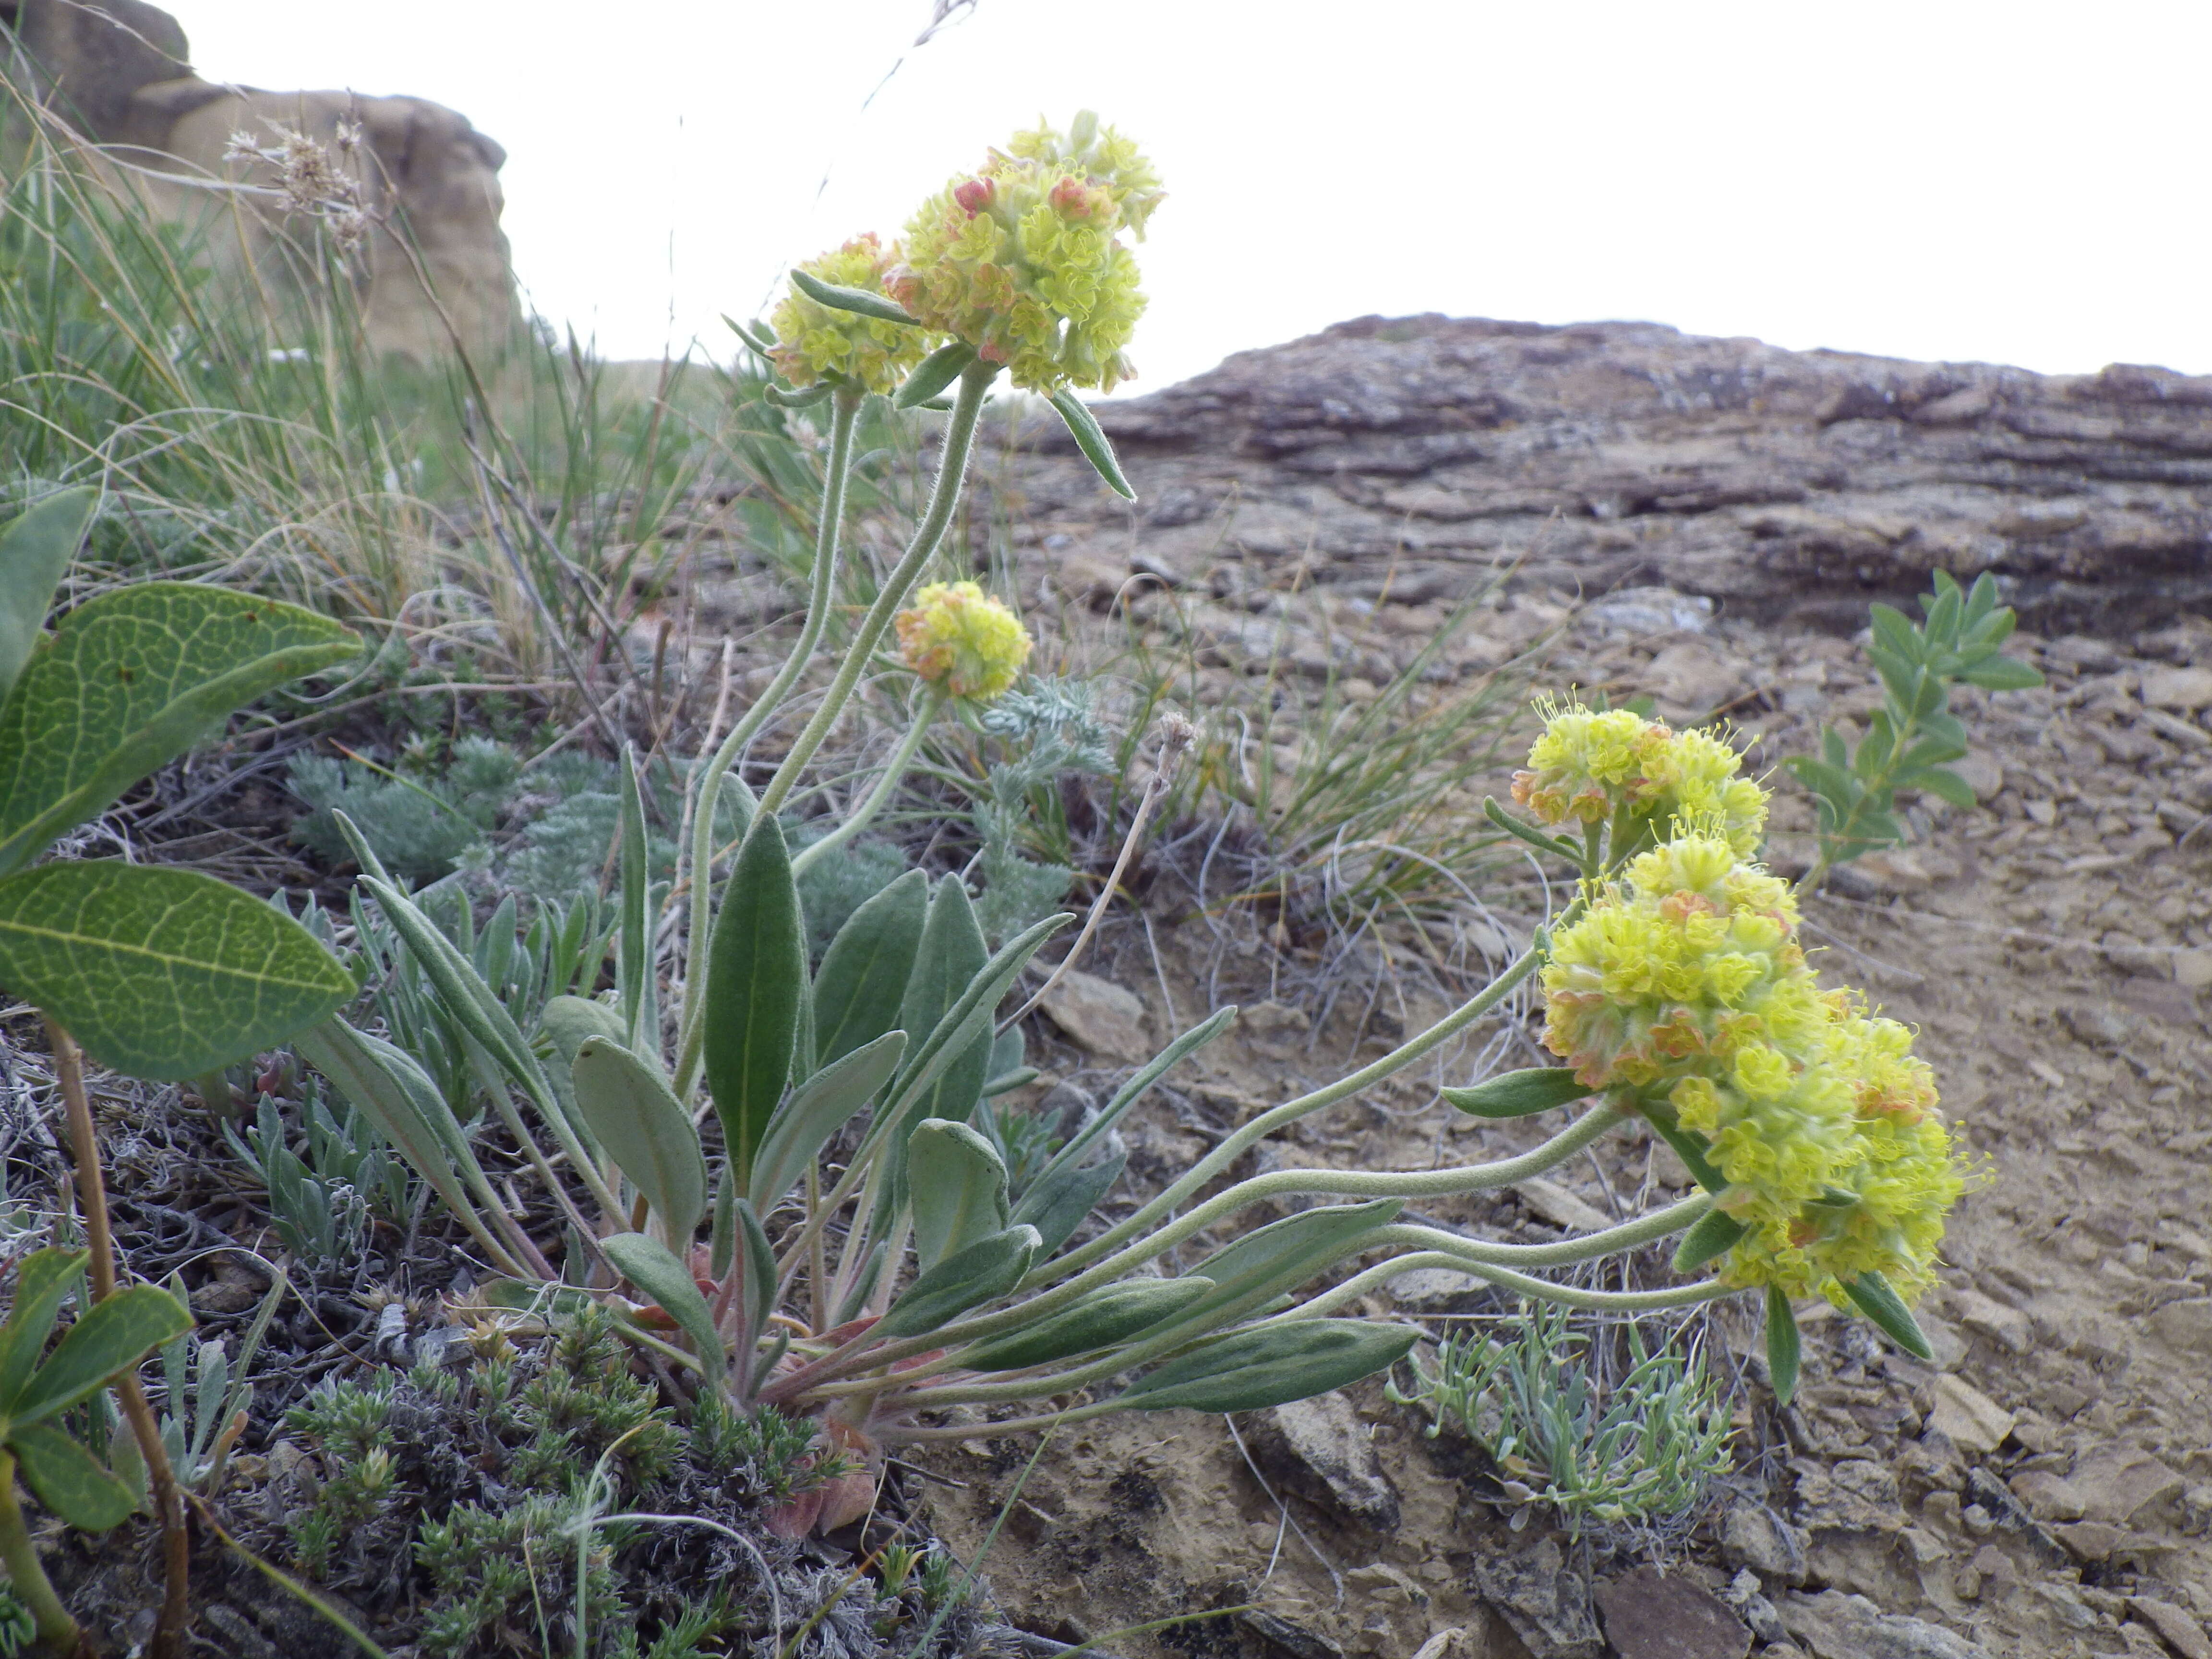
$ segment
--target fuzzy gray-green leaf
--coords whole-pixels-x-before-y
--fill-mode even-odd
[[[1094,416],[1069,387],[1061,387],[1050,399],[1053,407],[1061,416],[1081,452],[1103,481],[1121,497],[1133,501],[1138,496],[1122,471],[1110,443]]]
[[[60,834],[103,811],[140,779],[212,733],[229,714],[286,683],[350,659],[359,649],[354,635],[338,624],[301,608],[200,583],[145,582],[102,594],[64,617],[49,647],[33,654],[0,711],[0,873],[23,867]]]
[[[191,1316],[168,1291],[143,1285],[119,1291],[94,1306],[71,1326],[12,1404],[9,1419],[14,1427],[35,1423],[82,1401],[118,1372],[133,1366],[160,1345],[192,1328]]]
[[[766,1212],[795,1186],[836,1131],[866,1105],[895,1073],[907,1043],[905,1032],[892,1030],[829,1063],[793,1091],[773,1117],[761,1146],[751,1177],[750,1199],[757,1210]]]
[[[825,1066],[899,1024],[902,1006],[913,974],[928,908],[928,877],[919,870],[906,872],[856,908],[828,946],[814,985],[815,1037],[817,1063]]]
[[[3,703],[37,644],[55,592],[91,520],[99,495],[90,489],[76,489],[54,493],[38,501],[0,531],[0,703]]]
[[[724,1348],[711,1313],[688,1267],[664,1246],[643,1234],[623,1231],[599,1241],[599,1249],[610,1262],[663,1310],[691,1340],[709,1380],[719,1381],[726,1362]]]
[[[997,1152],[981,1133],[966,1124],[932,1118],[924,1120],[909,1137],[908,1154],[915,1249],[918,1261],[924,1270],[990,1234],[1005,1229],[1009,1222],[1007,1173]]]
[[[1211,1280],[1192,1274],[1182,1278],[1129,1280],[1107,1285],[1035,1324],[976,1346],[958,1357],[963,1368],[978,1371],[1011,1370],[1037,1365],[1117,1345],[1163,1323],[1195,1302],[1212,1287]]]
[[[707,1208],[708,1174],[697,1131],[685,1109],[656,1073],[623,1046],[595,1036],[581,1044],[571,1071],[578,1112],[600,1144],[641,1195],[676,1248],[687,1246]]]
[[[47,1510],[70,1527],[88,1532],[106,1531],[130,1517],[138,1504],[132,1489],[100,1466],[92,1455],[56,1425],[40,1424],[15,1429],[8,1439],[26,1482]]]
[[[966,1310],[1006,1293],[1022,1280],[1038,1252],[1039,1237],[1035,1228],[1019,1224],[987,1237],[920,1274],[873,1329],[883,1338],[907,1337],[937,1329]]]
[[[1489,1119],[1507,1119],[1532,1115],[1587,1097],[1595,1091],[1577,1081],[1571,1067],[1543,1067],[1518,1070],[1493,1077],[1469,1088],[1446,1088],[1440,1091],[1448,1104],[1469,1115]]]
[[[0,1419],[6,1416],[13,1400],[33,1371],[58,1312],[88,1256],[88,1250],[47,1247],[30,1254],[20,1265],[14,1302],[4,1326],[0,1326]]]
[[[209,875],[186,869],[100,861],[51,863],[0,879],[0,988],[53,1015],[100,1064],[131,1075],[167,1081],[195,1078],[285,1040],[335,1012],[357,991],[349,973],[306,928],[276,909]]]
[[[753,1163],[790,1076],[800,1019],[800,1000],[807,992],[804,929],[783,830],[772,814],[759,813],[742,844],[712,929],[702,1042],[705,1079],[724,1131],[726,1147],[742,1190],[748,1188]]]
[[[1323,1319],[1259,1327],[1208,1345],[1148,1374],[1115,1401],[1119,1406],[1144,1411],[1182,1407],[1215,1413],[1250,1410],[1285,1404],[1346,1386],[1398,1362],[1423,1334],[1418,1327],[1384,1325],[1368,1321]]]

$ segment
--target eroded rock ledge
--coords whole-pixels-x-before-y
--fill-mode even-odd
[[[1022,422],[996,476],[1006,503],[1039,543],[1061,533],[1170,578],[1235,560],[1306,564],[1308,580],[1413,602],[1451,598],[1518,560],[1516,581],[1595,593],[1626,586],[1667,586],[1747,618],[1838,629],[1862,627],[1870,598],[1906,604],[1939,567],[1963,578],[1991,570],[2029,627],[2046,634],[2124,631],[2212,603],[2212,380],[2128,365],[2072,377],[1977,364],[1930,364],[1691,336],[1654,324],[1538,325],[1431,316],[1357,319],[1277,348],[1241,354],[1185,384],[1097,410],[1145,499],[1128,507],[1101,489],[1054,421]]]

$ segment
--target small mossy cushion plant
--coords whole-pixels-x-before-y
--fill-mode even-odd
[[[964,580],[921,586],[955,514],[983,398],[999,374],[1047,394],[1108,486],[1129,493],[1112,449],[1073,390],[1115,381],[1139,301],[1128,247],[1160,197],[1153,171],[1127,140],[1085,115],[1066,131],[1028,132],[931,199],[895,247],[863,238],[795,272],[773,337],[739,331],[787,378],[783,402],[827,405],[827,472],[807,616],[790,657],[691,781],[673,917],[647,874],[646,817],[635,767],[624,761],[613,988],[550,1000],[527,1028],[357,836],[362,895],[503,1081],[492,1103],[568,1224],[568,1259],[554,1262],[493,1189],[447,1097],[399,1046],[332,1018],[298,1046],[425,1179],[507,1283],[483,1288],[485,1318],[532,1319],[552,1285],[589,1285],[705,1410],[776,1408],[814,1422],[822,1449],[856,1466],[786,1504],[774,1523],[793,1534],[864,1514],[886,1447],[974,1433],[949,1408],[1034,1406],[998,1423],[1008,1433],[1123,1411],[1257,1409],[1347,1385],[1401,1360],[1420,1333],[1389,1319],[1335,1316],[1408,1267],[1457,1268],[1542,1304],[1610,1313],[1689,1306],[1748,1289],[1770,1297],[1778,1390],[1795,1373],[1790,1296],[1820,1292],[1865,1310],[1900,1343],[1923,1347],[1905,1302],[1928,1282],[1958,1162],[1904,1031],[1816,981],[1798,946],[1790,894],[1755,864],[1767,800],[1728,742],[1617,713],[1554,709],[1517,793],[1536,823],[1488,804],[1498,824],[1580,876],[1575,899],[1495,981],[1378,1060],[1254,1116],[1119,1221],[1092,1218],[1123,1170],[1114,1128],[1139,1101],[1236,1019],[1224,1006],[1172,1041],[1062,1146],[1010,1160],[988,1101],[1024,1078],[1019,1029],[999,1012],[1034,957],[1073,918],[1048,915],[991,950],[962,879],[908,870],[858,907],[811,967],[794,872],[878,810],[915,752],[909,732],[855,814],[794,860],[781,814],[800,778],[895,628],[921,718],[1006,693],[1028,653],[1018,617]],[[1565,1066],[1447,1091],[1462,1110],[1506,1117],[1589,1101],[1573,1123],[1517,1158],[1408,1172],[1281,1167],[1216,1188],[1260,1142],[1437,1056],[1540,975]],[[855,416],[866,397],[927,406],[953,390],[929,501],[757,799],[732,769],[813,662],[831,610]],[[1510,1187],[1638,1122],[1677,1146],[1700,1190],[1622,1224],[1546,1243],[1494,1243],[1401,1218],[1406,1204]],[[1683,1283],[1608,1291],[1546,1276],[1685,1234]],[[735,849],[717,846],[723,792],[739,799]],[[1248,1210],[1318,1200],[1239,1235]]]
[[[18,1466],[44,1503],[73,1525],[112,1527],[136,1504],[115,1504],[120,1485],[52,1423],[51,1396],[72,1403],[114,1379],[164,1529],[167,1592],[154,1640],[157,1655],[183,1650],[186,1534],[161,1436],[130,1367],[191,1322],[168,1291],[117,1285],[95,1138],[78,1048],[114,1070],[161,1081],[202,1076],[282,1041],[351,1000],[356,987],[345,968],[291,915],[202,872],[109,860],[40,859],[67,833],[105,811],[148,774],[217,730],[230,714],[279,685],[354,657],[357,644],[344,628],[301,609],[213,586],[156,580],[107,590],[69,610],[48,635],[46,615],[97,505],[92,491],[49,494],[0,532],[0,988],[46,1016],[64,1097],[88,1252],[34,1255],[19,1266],[15,1312],[0,1337],[0,1412],[12,1435],[0,1474],[0,1552],[48,1647],[62,1651],[76,1640],[75,1627],[40,1573],[12,1488]],[[93,1304],[44,1365],[33,1370],[64,1291],[87,1269]]]

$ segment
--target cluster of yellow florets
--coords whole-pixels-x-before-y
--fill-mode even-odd
[[[931,342],[927,333],[909,325],[872,319],[818,303],[790,285],[770,320],[777,339],[770,356],[780,374],[793,386],[805,388],[835,376],[870,392],[888,394],[918,362]],[[872,234],[865,234],[799,267],[826,283],[882,295],[885,273],[897,256],[897,249],[884,250]]]
[[[1697,822],[1723,836],[1739,856],[1756,851],[1765,823],[1765,791],[1740,775],[1741,757],[1730,744],[1705,731],[1680,732],[1626,709],[1595,711],[1577,706],[1551,714],[1545,731],[1531,750],[1527,769],[1515,774],[1513,797],[1548,825],[1620,823],[1622,845],[1647,829],[1663,834],[1671,823]]]
[[[1118,235],[1125,228],[1140,240],[1146,219],[1163,195],[1157,173],[1133,144],[1085,111],[1064,136],[1047,126],[1018,135],[1005,152],[994,150],[980,172],[956,178],[916,214],[905,230],[903,263],[888,273],[889,292],[924,325],[970,344],[985,361],[1007,365],[1018,386],[1051,392],[1068,385],[1109,389],[1134,373],[1121,353],[1145,306],[1133,255]]]
[[[1938,1110],[1932,1071],[1912,1054],[1908,1028],[1869,1013],[1850,991],[1823,991],[1797,940],[1798,911],[1788,885],[1744,859],[1727,823],[1710,815],[1632,862],[1553,942],[1546,969],[1547,1042],[1586,1086],[1609,1093],[1619,1106],[1662,1117],[1699,1138],[1727,1187],[1717,1204],[1747,1229],[1721,1266],[1728,1282],[1844,1298],[1844,1284],[1874,1271],[1909,1299],[1929,1284],[1946,1213],[1962,1191],[1961,1160]],[[1654,740],[1618,717],[1572,710],[1556,718],[1549,764],[1540,742],[1531,769],[1565,781],[1569,760],[1595,760],[1582,775],[1608,793],[1605,812],[1657,770],[1621,763],[1621,751]],[[1764,817],[1763,790],[1760,802],[1736,822]],[[1706,780],[1727,774],[1701,761]]]
[[[1018,616],[974,581],[927,585],[915,594],[914,606],[899,613],[895,621],[903,660],[921,679],[950,695],[969,699],[996,696],[1013,685],[1031,649],[1031,639]]]

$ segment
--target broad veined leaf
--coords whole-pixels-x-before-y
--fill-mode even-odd
[[[0,1419],[6,1416],[15,1398],[33,1371],[63,1301],[70,1291],[90,1252],[49,1247],[32,1253],[20,1265],[15,1300],[4,1326],[0,1326]]]
[[[40,639],[53,597],[91,521],[98,497],[96,490],[75,488],[45,496],[0,531],[0,703],[3,703]]]
[[[357,990],[343,965],[299,922],[211,876],[183,869],[98,860],[49,864],[0,879],[0,987],[53,1015],[99,1063],[121,1073],[163,1081],[193,1078],[278,1043],[332,1013]]]
[[[1545,1067],[1518,1070],[1497,1076],[1468,1088],[1447,1088],[1440,1091],[1445,1101],[1457,1109],[1480,1117],[1502,1120],[1532,1115],[1590,1096],[1595,1091],[1578,1082],[1571,1067]]]
[[[711,933],[703,1017],[703,1072],[741,1191],[748,1187],[757,1154],[791,1074],[808,967],[799,902],[782,829],[772,814],[759,813],[741,846]]]
[[[672,1317],[681,1330],[691,1340],[709,1380],[719,1381],[726,1363],[723,1345],[708,1305],[689,1268],[664,1246],[643,1234],[623,1231],[599,1241],[599,1247],[608,1261]]]
[[[1014,1211],[1012,1219],[1036,1226],[1041,1237],[1041,1255],[1048,1258],[1071,1237],[1119,1177],[1127,1163],[1127,1152],[1114,1152],[1091,1164],[1051,1166],[1030,1186]]]
[[[137,1498],[131,1487],[103,1468],[88,1451],[56,1425],[40,1424],[16,1428],[8,1437],[23,1477],[43,1505],[68,1525],[88,1532],[103,1532],[125,1521],[137,1508]]]
[[[1778,1403],[1787,1405],[1794,1395],[1801,1363],[1801,1340],[1790,1298],[1779,1287],[1767,1286],[1765,1342],[1771,1385]]]
[[[794,1188],[833,1134],[872,1099],[895,1073],[906,1045],[906,1033],[893,1030],[831,1062],[796,1089],[773,1117],[757,1157],[751,1178],[750,1199],[757,1211],[765,1212]]]
[[[0,712],[0,874],[23,867],[62,832],[103,811],[138,780],[208,736],[228,714],[288,682],[349,659],[359,650],[356,636],[337,623],[295,606],[210,585],[148,581],[101,594],[63,617],[49,646],[32,656]]]
[[[1746,1231],[1743,1224],[1720,1209],[1711,1209],[1685,1232],[1671,1264],[1676,1272],[1691,1273],[1732,1249]]]
[[[1880,1273],[1869,1272],[1845,1283],[1844,1289],[1854,1304],[1872,1322],[1907,1352],[1923,1360],[1933,1359],[1932,1348],[1907,1306]]]
[[[1150,1372],[1115,1401],[1124,1407],[1145,1410],[1182,1408],[1216,1413],[1253,1410],[1289,1403],[1346,1386],[1398,1362],[1423,1334],[1419,1327],[1387,1325],[1368,1321],[1316,1319],[1259,1327],[1213,1342]]]
[[[117,1374],[136,1364],[158,1346],[192,1328],[192,1318],[173,1294],[155,1285],[143,1285],[118,1291],[94,1305],[70,1327],[50,1356],[40,1365],[11,1406],[9,1420],[16,1428],[42,1420],[88,1398]]]
[[[916,1335],[940,1328],[964,1311],[1009,1291],[1026,1274],[1037,1253],[1039,1238],[1035,1228],[1018,1224],[984,1237],[919,1275],[873,1329],[884,1339]]]
[[[687,1247],[708,1206],[708,1171],[692,1119],[656,1072],[621,1046],[595,1036],[582,1042],[571,1075],[578,1110],[600,1144],[644,1199],[674,1249]]]
[[[915,1243],[918,1263],[925,1270],[988,1235],[1008,1226],[1008,1175],[996,1151],[981,1133],[968,1125],[930,1117],[917,1127],[908,1139],[908,1165]]]
[[[1082,453],[1109,487],[1123,498],[1133,501],[1138,498],[1122,471],[1110,442],[1093,414],[1070,387],[1063,387],[1050,398],[1051,405],[1060,416]]]
[[[905,872],[857,908],[829,945],[813,985],[817,1063],[825,1066],[898,1025],[928,908],[928,877],[917,870]]]
[[[958,1357],[961,1366],[975,1371],[998,1371],[1024,1369],[1118,1345],[1159,1325],[1192,1304],[1212,1286],[1210,1280],[1194,1275],[1170,1279],[1155,1279],[1131,1280],[1107,1285],[1034,1324],[977,1345]]]
[[[1247,1233],[1195,1267],[1194,1273],[1213,1279],[1216,1288],[1193,1307],[1187,1317],[1218,1323],[1234,1318],[1270,1297],[1304,1283],[1354,1249],[1361,1236],[1396,1218],[1403,1201],[1385,1198],[1361,1204],[1323,1206],[1289,1216]]]

